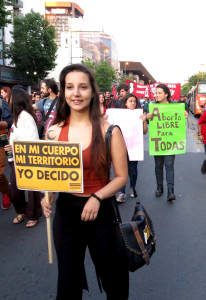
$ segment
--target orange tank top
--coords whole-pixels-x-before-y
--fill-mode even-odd
[[[91,163],[91,159],[90,155],[91,151],[91,142],[90,144],[86,149],[82,151],[83,167],[83,178],[84,192],[80,195],[89,195],[96,192],[102,188],[107,184],[107,176],[106,172],[103,176],[98,176],[95,174],[95,170],[90,168]],[[59,141],[68,141],[69,125],[69,117],[67,120],[66,126],[62,127],[58,140]],[[101,162],[96,162],[99,163],[99,167],[101,168]]]

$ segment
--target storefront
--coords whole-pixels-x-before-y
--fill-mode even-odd
[[[0,87],[7,86],[11,88],[15,85],[19,84],[24,86],[26,88],[30,85],[27,79],[22,77],[24,76],[17,75],[13,67],[6,66],[2,65],[0,65]]]

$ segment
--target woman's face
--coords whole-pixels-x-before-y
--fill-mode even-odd
[[[69,105],[71,110],[78,111],[83,111],[88,110],[91,102],[92,94],[92,87],[91,87],[88,75],[82,72],[77,71],[73,71],[73,72],[68,73],[65,78],[65,96],[67,104]]]
[[[136,107],[137,102],[135,97],[129,97],[126,102],[125,105],[128,109],[130,109],[134,110]]]
[[[104,103],[104,97],[101,93],[99,96],[99,103],[102,104]]]
[[[4,98],[2,99],[6,99],[7,95],[7,91],[6,93],[2,88],[1,92],[1,96]]]
[[[164,92],[165,91],[161,88],[157,88],[156,91],[156,101],[160,102],[161,103],[166,103],[168,102],[167,98],[168,94]]]

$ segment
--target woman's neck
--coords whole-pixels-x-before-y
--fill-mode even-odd
[[[77,125],[83,124],[87,124],[91,123],[89,115],[89,111],[82,112],[81,110],[81,112],[75,111],[71,111],[70,116],[70,125],[79,124]]]
[[[169,100],[166,99],[164,100],[160,103],[165,103],[163,104],[168,103],[169,103]]]

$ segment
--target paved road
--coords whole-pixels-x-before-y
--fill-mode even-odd
[[[190,116],[190,128],[187,128],[187,154],[176,156],[175,167],[175,191],[177,199],[172,205],[166,201],[166,194],[159,198],[155,198],[154,193],[156,187],[154,173],[154,159],[148,155],[148,136],[145,137],[145,161],[139,163],[139,174],[137,186],[139,198],[147,209],[153,220],[157,238],[157,250],[151,260],[151,264],[130,275],[130,300],[206,300],[206,277],[205,258],[206,244],[205,240],[206,234],[206,204],[205,185],[206,177],[199,172],[202,162],[205,157],[202,145],[198,142],[195,129],[197,120]],[[12,219],[16,216],[13,208],[8,211],[0,211],[0,299],[13,300],[40,300],[55,299],[57,274],[56,267],[56,259],[54,254],[54,264],[48,265],[45,219],[42,217],[37,227],[30,229],[25,229],[25,222],[17,225],[12,225]],[[88,254],[86,260],[86,270],[90,289],[90,293],[84,292],[84,300],[97,300],[105,299],[105,294],[101,295],[98,289],[93,266]],[[126,203],[119,205],[124,221],[131,217],[135,201],[128,198]]]

